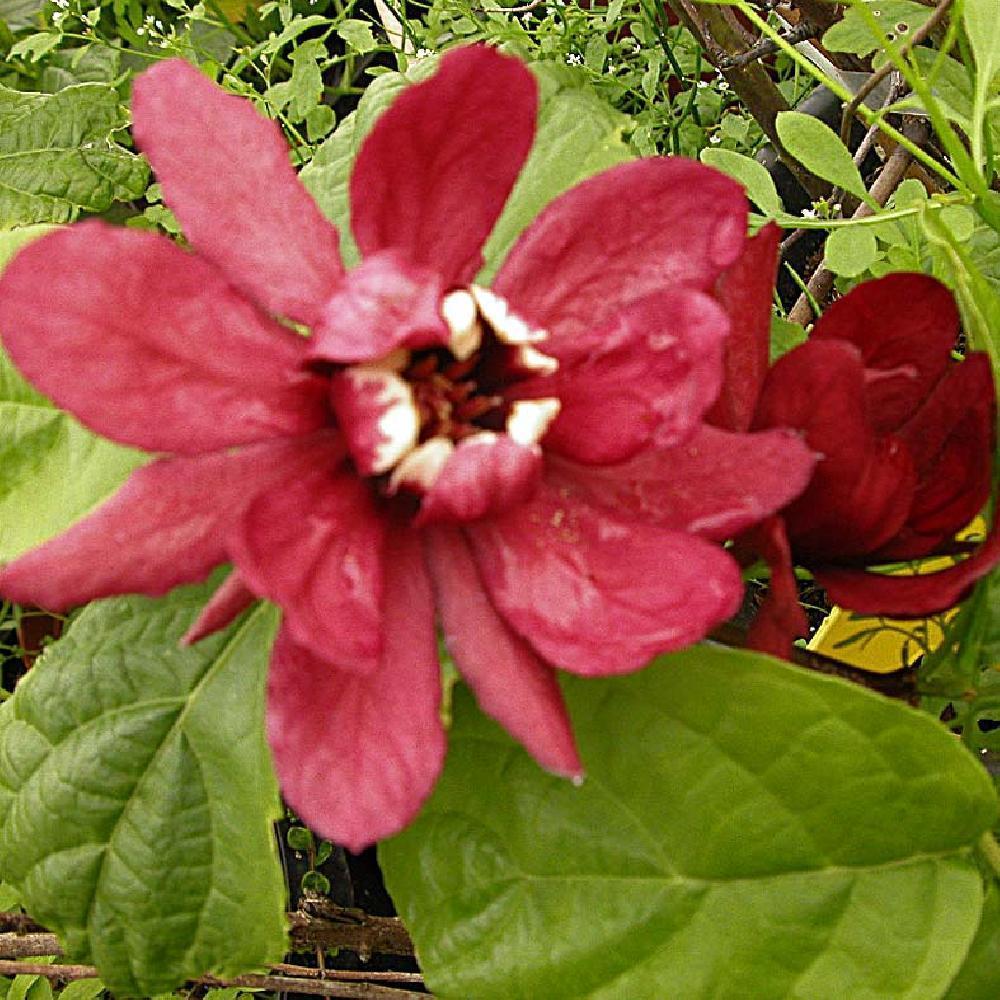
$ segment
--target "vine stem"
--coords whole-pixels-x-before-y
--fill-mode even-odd
[[[978,845],[982,854],[992,869],[995,876],[1000,880],[1000,844],[991,831],[985,831],[981,837]]]

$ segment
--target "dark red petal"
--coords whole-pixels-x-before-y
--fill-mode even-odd
[[[848,560],[865,555],[893,538],[907,519],[917,478],[909,451],[894,435],[878,436],[866,417],[864,371],[858,350],[844,340],[809,341],[785,355],[768,372],[754,422],[755,428],[787,426],[801,430],[808,445],[821,456],[807,490],[784,511],[787,532],[798,560],[805,563]]]
[[[233,570],[216,590],[204,607],[196,620],[182,638],[181,645],[190,645],[226,627],[245,610],[257,601],[258,597],[248,588],[237,570]]]
[[[368,674],[345,671],[296,644],[287,627],[280,632],[273,652],[268,687],[267,731],[282,794],[299,817],[315,832],[355,852],[402,829],[415,815],[434,784],[443,763],[446,739],[440,717],[440,683],[432,596],[416,533],[390,539],[386,547],[383,652],[374,671]]]
[[[157,597],[177,585],[201,579],[216,565],[227,560],[224,536],[249,501],[260,491],[276,489],[314,464],[335,462],[344,451],[333,434],[249,446],[238,451],[157,461],[134,472],[115,496],[63,534],[20,557],[0,570],[0,594],[19,603],[31,603],[53,610],[66,609],[100,597],[131,592]]]
[[[367,671],[375,668],[386,632],[382,616],[385,525],[376,512],[369,487],[342,466],[339,471],[332,465],[317,467],[252,501],[229,541],[231,557],[251,590],[279,604],[285,613],[285,627],[293,639],[329,663],[346,670]]]
[[[885,575],[858,570],[816,566],[813,571],[816,579],[825,588],[831,602],[863,614],[908,618],[924,617],[950,608],[964,600],[973,585],[1000,563],[1000,526],[995,522],[988,538],[971,556],[951,568],[942,571],[913,576]]]
[[[342,275],[338,232],[323,216],[297,177],[289,158],[289,149],[278,125],[259,114],[247,100],[223,92],[196,68],[180,59],[169,59],[154,66],[135,78],[132,104],[135,140],[151,163],[164,192],[164,200],[178,218],[190,243],[224,272],[228,280],[270,312],[310,324]]]
[[[496,434],[485,432],[462,440],[446,461],[439,475],[423,499],[416,523],[425,524],[440,521],[471,521],[522,503],[532,495],[541,477],[542,465],[541,450],[536,446],[527,447],[517,443],[506,434]]]
[[[929,554],[948,541],[980,511],[989,497],[995,444],[996,408],[994,384],[988,355],[973,352],[962,364],[951,365],[916,415],[900,429],[899,435],[916,459],[918,482],[913,503],[906,524],[892,541],[879,549],[877,556],[886,560],[917,558]]]
[[[816,459],[796,432],[780,430],[738,435],[706,426],[682,446],[664,450],[651,449],[620,465],[596,467],[585,466],[554,458],[550,459],[548,476],[553,485],[579,494],[588,500],[638,520],[646,520],[666,528],[689,532],[715,540],[728,539],[785,506],[807,487]]]
[[[350,183],[352,229],[359,249],[366,255],[390,248],[399,249],[411,262],[434,268],[448,285],[469,283],[482,265],[481,248],[500,213],[532,144],[537,112],[537,87],[533,77],[521,62],[479,45],[457,49],[443,56],[433,78],[405,90],[378,121],[360,149]]]
[[[408,264],[393,253],[387,252],[370,257],[354,269],[324,306],[309,342],[309,360],[347,363],[380,359],[397,348],[413,349],[448,344],[449,333],[441,314],[440,305],[444,290],[441,280],[434,272]]]
[[[721,272],[736,260],[745,242],[747,205],[741,186],[716,171],[691,161],[673,157],[643,159],[616,166],[574,187],[547,206],[519,238],[494,281],[493,290],[506,299],[515,313],[553,335],[548,343],[555,351],[604,323],[630,303],[669,288],[684,287],[709,292]]]
[[[794,639],[808,634],[808,621],[799,599],[789,543],[781,517],[773,517],[746,533],[739,541],[740,546],[751,549],[768,563],[771,573],[768,591],[749,629],[747,647],[784,659],[790,659]]]
[[[459,529],[441,526],[425,533],[427,558],[436,596],[443,634],[460,673],[474,691],[480,707],[522,743],[543,767],[557,774],[576,777],[582,775],[582,767],[574,741],[570,721],[555,674],[500,617],[483,588],[472,554]]]
[[[772,222],[746,243],[742,254],[717,282],[715,295],[730,319],[731,329],[724,348],[724,378],[722,391],[706,418],[708,422],[728,430],[745,431],[750,427],[760,391],[769,363],[769,355],[772,297],[779,259],[780,228]]]
[[[535,378],[514,386],[512,395],[523,398],[556,396],[562,407],[544,442],[545,449],[588,464],[606,464],[624,461],[648,444],[665,447],[689,438],[720,389],[722,347],[729,325],[725,315],[713,300],[693,290],[675,289],[633,303],[602,326],[595,326],[571,346],[561,342],[553,353],[561,364],[553,375]]]
[[[952,294],[936,279],[917,273],[895,273],[858,285],[826,310],[811,335],[812,340],[844,340],[854,344],[861,352],[866,372],[866,401],[873,428],[880,433],[895,430],[915,412],[949,364],[950,351],[955,344],[959,325],[959,316]]]
[[[190,454],[323,428],[329,421],[323,381],[300,371],[306,341],[277,325],[240,296],[213,266],[157,235],[87,221],[39,239],[23,249],[0,277],[0,325],[7,350],[22,372],[37,388],[103,436],[148,450]]]
[[[551,664],[584,675],[623,673],[639,668],[657,653],[678,649],[703,637],[710,629],[733,614],[740,604],[743,587],[737,564],[718,546],[690,535],[657,527],[645,521],[629,521],[543,485],[532,500],[500,516],[466,527],[485,586],[500,614]]]

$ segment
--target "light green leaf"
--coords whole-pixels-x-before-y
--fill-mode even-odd
[[[336,30],[341,39],[354,51],[361,54],[366,54],[376,49],[378,44],[373,35],[370,26],[366,21],[348,18],[341,22]]]
[[[228,977],[281,959],[284,949],[284,886],[270,825],[281,814],[262,726],[265,671],[278,614],[273,607],[260,605],[232,628],[187,649],[178,640],[203,605],[209,591],[205,585],[180,589],[160,601],[133,598],[94,603],[81,614],[64,638],[50,646],[0,711],[0,869],[20,889],[29,912],[59,934],[69,957],[96,965],[105,984],[117,995],[152,996],[206,972]]]
[[[799,112],[787,111],[777,115],[776,126],[780,140],[788,152],[813,174],[861,198],[867,198],[868,194],[858,169],[854,162],[851,154],[834,131],[823,122],[811,116]]]
[[[963,25],[975,58],[977,78],[982,81],[984,89],[993,79],[994,75],[1000,67],[1000,19],[995,0],[963,0]]]
[[[913,0],[860,0],[868,6],[871,14],[888,37],[898,43],[903,42],[927,21],[933,10]],[[826,31],[823,37],[823,46],[832,51],[853,53],[860,56],[868,55],[881,47],[881,42],[871,31],[860,13],[853,6],[844,12],[844,17]]]
[[[326,57],[325,43],[317,39],[304,42],[292,50],[291,56],[293,69],[289,83],[288,100],[288,116],[294,122],[302,121],[317,106],[323,94],[323,80],[318,61]]]
[[[772,316],[770,333],[769,358],[771,365],[779,358],[789,351],[803,343],[808,339],[805,329],[800,325],[778,316]]]
[[[91,978],[72,981],[59,993],[59,1000],[94,1000],[104,992],[105,987],[101,979]]]
[[[5,882],[0,881],[0,912],[10,912],[20,907],[20,895],[14,888]]]
[[[659,660],[636,675],[598,680],[567,678],[564,687],[587,772],[582,788],[545,773],[503,731],[476,709],[464,688],[456,692],[451,748],[443,776],[415,825],[379,850],[389,889],[413,937],[428,984],[441,998],[692,1000],[852,1000],[859,997],[925,1000],[942,995],[962,961],[979,923],[983,893],[972,847],[997,816],[996,795],[984,768],[930,717],[849,684],[746,652],[703,645]]]
[[[133,470],[149,460],[148,454],[119,446],[93,434],[30,387],[0,349],[0,560],[8,560],[62,531],[113,494]],[[54,228],[46,225],[36,225],[0,233],[0,272],[20,246]]]
[[[986,894],[980,926],[963,965],[947,993],[944,1000],[996,1000],[1000,995],[1000,885],[994,880]]]
[[[113,133],[125,125],[125,117],[114,88],[98,84],[83,84],[67,87],[52,95],[17,92],[0,86],[0,229],[37,222],[65,222],[75,218],[79,211],[103,212],[115,201],[137,198],[144,192],[149,172],[143,160],[113,142]]]
[[[621,137],[629,119],[605,105],[582,81],[580,75],[568,67],[543,63],[529,66],[539,80],[541,104],[535,144],[497,224],[484,247],[485,266],[477,280],[490,280],[518,235],[550,200],[585,178],[634,156]],[[300,175],[326,216],[337,225],[341,233],[342,255],[349,266],[359,259],[349,233],[348,180],[355,155],[375,122],[407,84],[428,78],[436,67],[436,58],[413,61],[405,74],[384,73],[369,86],[356,112],[343,120]]]
[[[825,266],[837,275],[850,278],[858,276],[869,269],[879,256],[876,238],[870,227],[859,226],[835,229],[830,234],[825,245]]]
[[[763,213],[772,216],[783,213],[783,205],[772,178],[764,166],[750,157],[725,149],[707,147],[701,151],[700,158],[702,162],[725,173],[742,184],[746,190],[748,196]]]
[[[41,32],[31,35],[16,42],[10,49],[10,57],[25,58],[30,62],[35,62],[56,46],[62,39],[61,34]]]

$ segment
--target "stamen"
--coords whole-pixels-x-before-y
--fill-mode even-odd
[[[556,372],[560,366],[558,360],[543,353],[530,345],[523,345],[517,348],[514,364],[517,368],[527,372],[550,375]]]
[[[433,486],[454,449],[454,444],[450,439],[443,437],[434,437],[420,445],[403,458],[393,471],[388,484],[388,494],[393,495],[402,487],[410,487],[425,492]]]
[[[561,404],[557,398],[545,398],[533,400],[520,400],[513,403],[506,425],[506,432],[511,439],[525,447],[533,446],[539,442],[559,412]]]
[[[442,315],[450,331],[449,350],[460,362],[469,359],[479,348],[482,338],[482,334],[477,318],[476,303],[469,291],[463,289],[452,292],[445,296],[441,304]]]

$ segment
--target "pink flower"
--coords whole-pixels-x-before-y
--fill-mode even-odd
[[[779,508],[805,486],[813,459],[796,435],[780,430],[746,436],[706,427],[701,419],[719,390],[727,317],[708,292],[745,246],[746,205],[737,185],[695,162],[655,159],[632,162],[583,183],[551,204],[518,240],[489,291],[474,284],[481,250],[532,144],[537,102],[534,78],[520,63],[480,46],[448,53],[433,78],[404,92],[364,141],[351,179],[352,229],[365,261],[345,275],[335,232],[297,181],[278,128],[181,61],[165,61],[135,80],[133,128],[194,251],[189,254],[163,237],[87,222],[31,244],[9,267],[0,284],[0,322],[10,354],[33,384],[102,435],[166,455],[136,472],[115,497],[70,530],[4,568],[0,588],[8,597],[57,609],[118,592],[160,594],[229,560],[235,567],[188,636],[191,641],[224,624],[259,595],[284,609],[269,679],[268,732],[283,793],[304,820],[325,835],[356,849],[405,826],[432,787],[444,757],[435,620],[480,704],[556,774],[579,775],[581,768],[553,665],[588,676],[635,670],[655,654],[693,642],[737,609],[743,589],[737,564],[716,544]],[[275,317],[312,328],[307,339]]]
[[[777,516],[749,530],[737,546],[761,555],[772,565],[771,589],[751,631],[751,645],[787,657],[793,637],[807,631],[792,572],[793,563],[809,568],[835,604],[863,613],[917,618],[953,607],[1000,559],[1000,532],[994,529],[982,547],[950,569],[910,577],[871,572],[869,568],[964,549],[955,539],[989,499],[995,439],[996,399],[989,358],[973,351],[959,364],[950,359],[960,320],[951,293],[933,278],[918,274],[893,274],[861,284],[826,310],[807,341],[766,370],[767,332],[763,315],[756,323],[736,324],[727,347],[728,379],[710,417],[729,429],[799,428],[812,449],[822,455],[808,488]],[[745,254],[759,268],[775,257],[778,230],[762,231]]]

